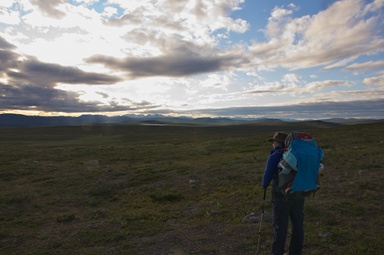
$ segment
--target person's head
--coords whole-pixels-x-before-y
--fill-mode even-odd
[[[275,133],[271,139],[268,139],[269,142],[272,142],[272,145],[274,148],[280,146],[285,147],[285,141],[288,135],[286,133],[280,132],[275,132]]]

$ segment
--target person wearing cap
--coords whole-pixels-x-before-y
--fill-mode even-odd
[[[262,181],[262,187],[266,190],[272,181],[272,197],[274,238],[272,244],[272,255],[283,255],[285,251],[284,251],[288,227],[289,218],[291,219],[292,227],[292,232],[288,255],[301,255],[304,237],[303,223],[304,215],[303,211],[304,209],[304,197],[297,198],[284,196],[281,191],[278,185],[279,179],[278,175],[280,170],[279,163],[282,158],[285,148],[285,141],[288,135],[282,132],[276,132],[271,139],[267,140],[272,143],[273,148],[268,156]]]

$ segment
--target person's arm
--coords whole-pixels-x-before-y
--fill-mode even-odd
[[[281,158],[281,155],[277,153],[274,153],[269,156],[269,157],[266,164],[263,178],[262,182],[262,186],[265,190],[267,188],[272,180],[274,175],[277,175],[278,169],[278,164]]]

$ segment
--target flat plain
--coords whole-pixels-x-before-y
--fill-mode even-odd
[[[341,125],[319,122],[302,122],[298,123],[270,123],[224,126],[165,126],[115,125],[36,128],[0,128],[0,254],[104,254],[256,254],[263,193],[261,181],[265,163],[272,145],[266,141],[276,131],[286,131],[305,130],[314,135],[318,144],[325,152],[324,163],[326,168],[321,179],[321,188],[314,197],[306,198],[305,215],[305,241],[303,254],[382,254],[384,249],[384,191],[382,174],[384,170],[384,123]],[[260,254],[269,254],[272,238],[270,188],[267,195],[260,237]],[[253,218],[249,221],[245,216],[252,214]]]

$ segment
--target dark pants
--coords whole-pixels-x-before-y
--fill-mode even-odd
[[[304,221],[304,203],[305,199],[303,197],[297,198],[288,198],[284,196],[281,192],[272,192],[273,217],[274,237],[272,248],[272,255],[282,255],[284,252],[288,227],[288,223],[289,219],[291,220],[292,230],[291,235],[291,239],[289,249],[289,255],[301,255],[304,238],[303,219]]]

